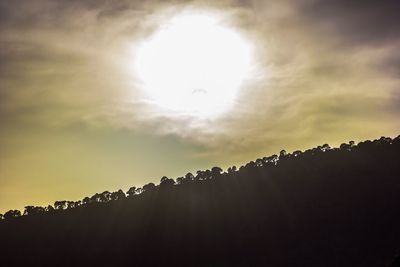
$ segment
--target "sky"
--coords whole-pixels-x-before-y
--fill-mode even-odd
[[[185,1],[29,0],[0,1],[0,213],[13,208],[21,209],[27,205],[48,205],[59,199],[76,200],[106,190],[117,190],[159,181],[163,175],[173,178],[198,170],[219,166],[225,168],[278,152],[282,149],[289,151],[305,149],[326,143],[335,146],[351,140],[358,141],[386,136],[396,137],[400,132],[400,30],[400,1],[348,0],[295,0],[245,1],[241,0]],[[145,98],[133,66],[139,44],[151,37],[168,19],[188,11],[197,12],[215,14],[250,43],[253,49],[254,65],[252,76],[242,83],[234,102],[227,111],[217,116],[201,117],[186,114],[166,112],[157,108]]]

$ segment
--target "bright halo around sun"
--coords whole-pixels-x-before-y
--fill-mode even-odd
[[[243,81],[249,76],[252,58],[252,51],[251,46],[237,31],[221,24],[217,17],[202,14],[198,15],[188,14],[190,15],[179,15],[173,18],[139,46],[136,58],[135,67],[141,83],[142,88],[151,102],[167,111],[206,118],[215,117],[227,111],[233,104]]]

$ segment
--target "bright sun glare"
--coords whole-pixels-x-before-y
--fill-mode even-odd
[[[205,15],[180,15],[173,18],[139,46],[135,67],[143,88],[150,101],[163,109],[177,113],[202,117],[210,117],[219,115],[231,107],[244,80],[248,76],[252,58],[251,47],[238,32],[221,24],[217,17]]]

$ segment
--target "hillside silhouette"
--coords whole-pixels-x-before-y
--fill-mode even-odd
[[[220,167],[216,167],[174,179],[163,177],[158,185],[149,183],[140,188],[131,187],[127,192],[120,191],[99,193],[79,201],[56,201],[53,206],[43,207],[27,206],[24,211],[11,210],[0,216],[0,266],[268,266],[337,267],[356,266],[371,267],[400,266],[400,259],[395,257],[400,251],[400,136],[393,139],[385,137],[371,141],[345,143],[338,148],[332,148],[327,144],[308,150],[289,153],[283,150],[279,154],[257,159],[239,168],[233,167],[224,172]]]

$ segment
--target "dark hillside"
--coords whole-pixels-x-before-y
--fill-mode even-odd
[[[0,223],[1,262],[6,266],[25,264],[31,266],[242,266],[363,267],[387,267],[400,250],[400,137],[361,142],[357,145],[352,142],[333,149],[325,145],[303,152],[297,151],[290,154],[285,152],[251,162],[237,170],[233,167],[224,172],[217,167],[175,179],[162,178],[160,185],[148,184],[138,189],[133,188],[127,192],[104,192],[77,202],[56,202],[53,208],[27,207],[23,216],[19,216],[18,212],[8,212]]]

